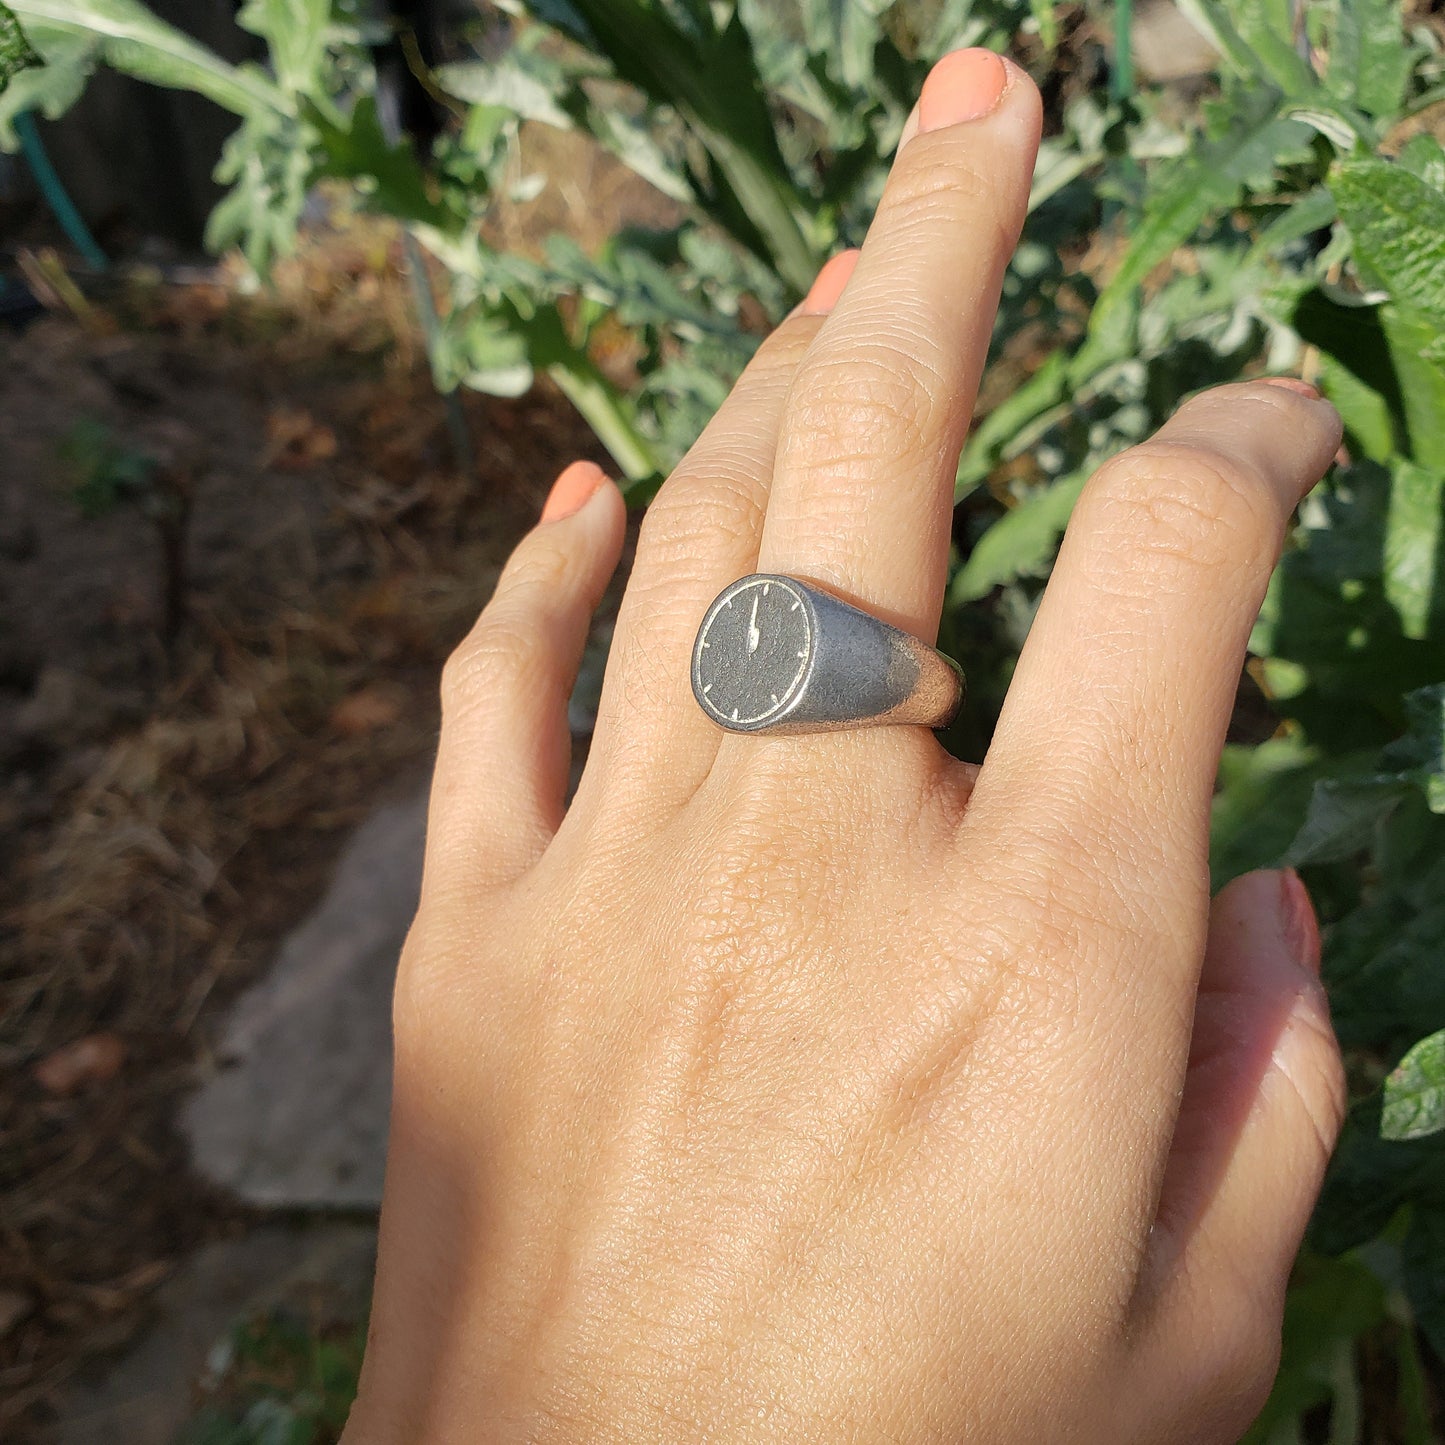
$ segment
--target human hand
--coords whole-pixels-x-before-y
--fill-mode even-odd
[[[1260,1406],[1273,1374],[1285,1281],[1341,1118],[1342,1072],[1319,983],[1314,915],[1294,874],[1254,873],[1208,900],[1207,838],[1211,789],[1248,635],[1292,511],[1339,445],[1338,417],[1297,385],[1229,385],[1187,402],[1154,440],[1110,462],[1084,489],[981,770],[952,758],[918,726],[792,736],[721,734],[689,695],[690,644],[711,599],[751,570],[799,574],[927,640],[936,635],[945,579],[954,477],[1005,268],[1024,214],[1040,123],[1038,95],[1022,72],[976,50],[947,58],[929,78],[863,252],[831,263],[805,305],[779,328],[648,512],[619,618],[587,771],[566,815],[567,700],[591,613],[620,554],[625,507],[595,468],[570,468],[447,671],[423,896],[397,981],[395,1098],[371,1342],[347,1445],[427,1441],[1232,1441]]]

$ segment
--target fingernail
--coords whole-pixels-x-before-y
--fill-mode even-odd
[[[1002,59],[994,52],[981,48],[971,48],[948,53],[937,62],[924,82],[918,104],[920,132],[928,132],[979,118],[993,110],[1002,96],[1007,80],[1007,70]]]
[[[577,461],[566,467],[557,478],[549,493],[540,517],[541,523],[563,520],[577,513],[599,489],[606,479],[603,470],[591,461]]]
[[[1316,400],[1322,399],[1322,394],[1319,389],[1312,384],[1300,378],[1281,376],[1259,378],[1265,383]]]
[[[1280,900],[1282,933],[1293,960],[1302,968],[1318,976],[1321,964],[1321,942],[1317,917],[1308,892],[1299,874],[1291,867],[1281,871]]]
[[[901,152],[910,140],[917,134],[919,126],[919,109],[916,103],[907,118],[894,152]]]
[[[835,305],[855,267],[859,254],[858,249],[849,249],[834,255],[821,269],[808,293],[797,309],[799,314],[824,315]]]

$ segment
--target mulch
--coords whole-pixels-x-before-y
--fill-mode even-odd
[[[196,1243],[245,1226],[245,1212],[191,1175],[172,1118],[194,1077],[219,1009],[266,964],[277,939],[321,891],[340,841],[399,776],[424,770],[435,744],[437,670],[489,594],[499,565],[562,465],[580,455],[606,460],[573,410],[544,384],[519,401],[464,397],[479,473],[463,479],[448,450],[446,420],[412,331],[395,235],[369,224],[307,242],[265,295],[247,296],[224,269],[185,286],[133,274],[78,314],[50,315],[0,342],[0,875],[0,1438],[42,1438],[53,1401],[71,1373],[144,1327],[147,1297]],[[183,625],[171,644],[164,639],[165,552],[158,520],[125,502],[87,518],[76,502],[99,435],[112,461],[140,458],[189,509]]]

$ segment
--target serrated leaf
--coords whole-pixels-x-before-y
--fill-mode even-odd
[[[1326,926],[1324,933],[1324,976],[1329,992],[1334,1025],[1343,1046],[1397,1055],[1435,1021],[1445,1019],[1445,971],[1440,968],[1440,940],[1445,934],[1445,878],[1439,867],[1425,869],[1421,881],[1437,893],[1419,908],[1403,888],[1381,886],[1370,901]],[[1405,817],[1407,804],[1387,826],[1387,836]]]
[[[653,101],[673,108],[686,122],[705,153],[707,165],[699,182],[710,195],[712,214],[775,269],[798,295],[806,290],[824,257],[805,225],[811,208],[794,184],[779,143],[748,33],[735,9],[726,13],[720,24],[707,7],[698,8],[685,25],[662,7],[638,0],[573,0],[573,5],[620,76]]]
[[[1445,600],[1445,578],[1440,575],[1440,557],[1445,554],[1445,473],[1430,471],[1403,459],[1395,464],[1384,538],[1383,576],[1385,595],[1401,618],[1401,631],[1405,637],[1421,641],[1432,634],[1431,624]]]
[[[1397,778],[1349,780],[1329,778],[1316,783],[1301,827],[1285,854],[1284,861],[1292,866],[1345,861],[1369,847],[1379,826],[1407,794],[1410,786]]]
[[[526,335],[504,308],[481,305],[455,310],[444,322],[441,333],[430,354],[437,388],[445,394],[460,385],[489,394],[509,397],[524,394],[533,383],[534,371]]]
[[[1384,747],[1408,728],[1401,694],[1439,681],[1442,637],[1438,630],[1424,641],[1404,637],[1399,615],[1386,597],[1381,572],[1392,479],[1389,472],[1368,462],[1336,474],[1331,484],[1308,499],[1295,538],[1272,579],[1250,645],[1273,672],[1286,667],[1296,675],[1290,683],[1272,676],[1277,712],[1301,722],[1312,742],[1335,750]]]
[[[14,119],[25,112],[35,112],[49,119],[57,119],[67,111],[80,96],[97,60],[99,46],[93,38],[80,34],[52,31],[39,27],[30,37],[42,53],[43,66],[17,71],[0,93],[0,150],[13,151],[19,147],[19,139],[13,128]]]
[[[1132,350],[1140,289],[1151,272],[1193,237],[1208,216],[1234,204],[1247,180],[1272,172],[1277,157],[1306,141],[1310,130],[1303,123],[1278,116],[1279,94],[1265,90],[1250,96],[1224,137],[1196,149],[1187,160],[1174,166],[1164,181],[1149,196],[1145,213],[1133,231],[1127,253],[1092,308],[1087,341],[1070,366],[1076,382],[1105,362]]]
[[[1398,375],[1415,460],[1431,466],[1445,466],[1445,196],[1400,165],[1364,157],[1337,165],[1328,180],[1354,244],[1354,260],[1366,282],[1388,292],[1391,304],[1381,313]]]
[[[283,92],[253,67],[233,66],[173,26],[164,23],[136,0],[7,0],[33,39],[41,29],[93,39],[107,64],[161,86],[196,91],[237,114],[248,115],[259,108],[285,112],[288,108]]]
[[[1411,1048],[1385,1081],[1381,1123],[1381,1137],[1392,1140],[1415,1140],[1445,1130],[1445,1028],[1419,1041]]]
[[[1394,117],[1401,108],[1408,79],[1416,60],[1415,45],[1406,41],[1399,0],[1341,0],[1333,9],[1333,33],[1328,51],[1327,88],[1370,115],[1378,117]]]
[[[1408,448],[1415,460],[1433,468],[1445,468],[1445,335],[1434,318],[1389,302],[1380,307],[1381,325],[1390,349],[1394,373],[1399,387],[1401,412],[1404,419]]]
[[[1371,282],[1384,288],[1397,302],[1428,315],[1445,315],[1445,196],[1400,164],[1375,158],[1362,158],[1338,163],[1327,180],[1342,217],[1355,240],[1355,259]]]
[[[983,596],[996,587],[1024,575],[1036,575],[1045,570],[1055,551],[1075,503],[1085,484],[1086,474],[1082,473],[1060,479],[1039,489],[1005,513],[984,532],[955,578],[949,597],[955,606]]]
[[[328,31],[331,23],[332,0],[247,0],[236,16],[237,25],[266,41],[277,84],[288,93],[323,99],[326,93],[323,72]]]
[[[317,132],[324,158],[316,174],[355,182],[361,195],[376,209],[411,224],[431,226],[444,231],[458,228],[463,219],[429,194],[425,176],[417,160],[410,137],[404,136],[393,144],[383,132],[374,96],[364,95],[358,98],[349,115],[336,122],[308,100],[301,101],[303,114]]]
[[[1433,134],[1421,133],[1412,136],[1405,144],[1397,156],[1397,163],[1418,177],[1427,185],[1438,191],[1445,191],[1445,149]]]
[[[43,65],[44,61],[29,42],[17,18],[6,5],[0,3],[0,93],[3,93],[12,78],[21,71]]]
[[[1295,48],[1294,33],[1295,16],[1290,0],[1200,0],[1179,0],[1179,8],[1240,74],[1278,87],[1289,96],[1304,96],[1316,88],[1314,76]]]
[[[258,111],[245,118],[224,144],[215,179],[232,188],[207,218],[205,244],[215,252],[237,245],[253,269],[264,277],[276,257],[290,253],[295,244],[297,229],[315,167],[315,134],[309,127],[274,112]]]
[[[435,82],[448,94],[469,104],[503,107],[522,119],[534,120],[564,130],[573,128],[573,118],[559,102],[558,96],[566,80],[560,66],[548,58],[540,62],[536,55],[510,55],[499,62],[464,61],[441,65],[434,73]]]
[[[1223,749],[1211,811],[1210,850],[1212,886],[1217,889],[1244,872],[1278,863],[1296,835],[1314,785],[1327,761],[1297,733],[1266,741],[1254,747],[1231,745]]]
[[[1399,777],[1422,789],[1432,813],[1445,813],[1445,683],[1413,691],[1405,699],[1409,727],[1406,735],[1385,749],[1381,759],[1386,765],[1400,768]]]

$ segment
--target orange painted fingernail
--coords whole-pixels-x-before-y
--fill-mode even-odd
[[[798,308],[799,314],[823,315],[829,312],[836,303],[853,272],[860,252],[855,248],[840,252],[824,264],[805,298]]]
[[[918,124],[920,132],[928,132],[983,117],[995,108],[1003,94],[1007,81],[1007,68],[999,55],[984,48],[971,48],[948,53],[937,62],[924,82],[918,102]]]
[[[1267,384],[1291,391],[1315,400],[1322,400],[1322,394],[1319,389],[1312,384],[1300,378],[1284,376],[1272,376],[1259,379]]]
[[[1294,961],[1302,968],[1318,976],[1321,966],[1321,941],[1317,917],[1307,889],[1299,875],[1292,867],[1281,870],[1280,901],[1282,934]]]
[[[565,468],[557,478],[549,493],[540,517],[540,522],[550,522],[564,519],[577,513],[600,488],[606,479],[603,470],[591,461],[576,461]]]

